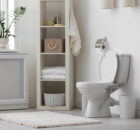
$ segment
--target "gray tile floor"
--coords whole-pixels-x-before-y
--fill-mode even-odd
[[[103,123],[101,124],[88,125],[80,126],[73,126],[65,127],[51,128],[37,129],[40,130],[140,130],[140,119],[126,120],[122,120],[118,118],[120,117],[113,117],[109,118],[105,118],[99,119],[103,121]],[[37,130],[35,129],[28,127],[18,125],[11,123],[0,121],[0,130]],[[63,112],[61,113],[65,113],[73,115],[83,116],[83,115],[80,110],[74,110],[72,111],[67,112]],[[13,111],[11,112],[16,112],[14,111]],[[33,111],[32,109],[31,111]]]

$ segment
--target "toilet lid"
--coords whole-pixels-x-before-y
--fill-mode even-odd
[[[115,78],[117,70],[118,64],[117,56],[116,52],[112,51],[107,51],[109,52],[106,52],[103,58],[101,63],[100,70],[101,80],[104,81],[108,81],[113,82]]]

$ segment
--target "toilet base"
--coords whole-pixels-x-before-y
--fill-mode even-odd
[[[94,101],[88,101],[87,108],[86,107],[85,117],[92,118],[98,118],[107,117],[111,117],[110,106],[110,105],[107,100],[103,105],[103,106],[99,104],[99,101],[98,103]]]

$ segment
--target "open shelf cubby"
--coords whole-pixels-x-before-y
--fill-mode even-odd
[[[41,27],[45,27],[46,26],[47,28],[47,21],[50,20],[54,20],[55,16],[56,18],[59,13],[60,15],[62,24],[65,25],[65,1],[63,0],[64,1],[57,0],[53,1],[55,0],[51,0],[47,1],[41,1],[40,6],[41,10],[40,11],[40,16],[41,20],[40,21],[40,25]],[[55,27],[54,25],[53,27]],[[62,27],[64,27],[63,25]]]
[[[38,41],[39,43],[37,47],[37,98],[37,109],[46,110],[69,110],[73,108],[74,104],[74,58],[71,53],[69,39],[70,41],[69,34],[69,11],[72,6],[73,6],[72,1],[74,0],[39,0],[40,12],[40,19],[38,29],[38,33],[39,37]],[[65,78],[61,80],[62,79],[46,79],[42,78],[42,69],[45,67],[57,67],[59,66],[64,67],[66,72],[65,73]],[[56,107],[46,106],[44,102],[44,93],[57,94],[61,93],[65,93],[65,105]],[[44,44],[46,39],[60,39],[65,41],[63,46],[64,50],[61,52],[51,52],[51,53],[44,49]],[[52,25],[48,25],[48,21],[54,21],[55,17],[59,16],[58,15],[61,17],[61,25],[59,24]]]
[[[40,59],[41,60],[40,63],[41,67],[40,65],[41,69],[43,69],[43,67],[47,66],[51,67],[60,66],[65,66],[65,56],[61,55],[42,55]]]
[[[52,27],[54,28],[48,27],[50,28],[42,28],[40,29],[41,37],[42,40],[46,38],[61,38],[65,39],[65,28],[60,27],[58,28]]]
[[[44,93],[53,94],[61,93],[65,93],[65,82],[61,81],[57,81],[53,82],[54,81],[51,81],[47,82],[43,82],[41,83],[42,89],[41,87],[42,92],[41,90],[42,97],[42,101],[41,104],[44,105],[44,96],[43,98]]]

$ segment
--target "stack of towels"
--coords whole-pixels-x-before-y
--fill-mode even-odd
[[[41,72],[41,77],[42,79],[51,80],[65,80],[66,79],[65,75],[66,71],[65,72],[65,67],[62,66],[50,67],[47,66],[43,68]]]

